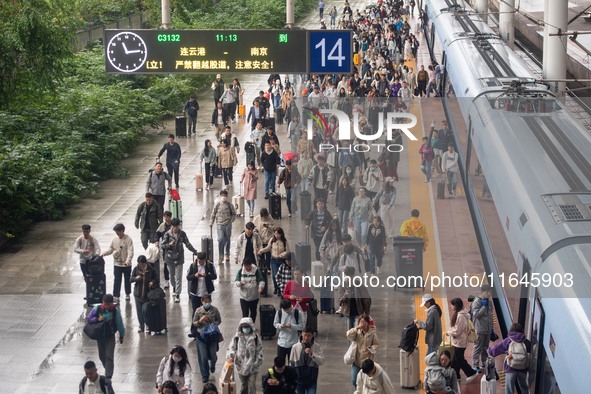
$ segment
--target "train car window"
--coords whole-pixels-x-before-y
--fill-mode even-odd
[[[556,379],[551,365],[547,357],[545,357],[544,362],[542,381],[542,386],[538,392],[544,394],[560,394],[561,392]]]
[[[539,299],[536,297],[531,324],[530,331],[531,351],[530,366],[528,376],[528,385],[532,393],[542,393],[538,390],[540,387],[540,377],[537,373],[543,365],[541,361],[547,362],[544,351],[542,337],[543,337],[544,317],[544,313]]]

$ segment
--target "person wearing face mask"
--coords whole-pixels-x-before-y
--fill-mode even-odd
[[[147,259],[144,255],[140,255],[137,260],[137,265],[133,270],[131,274],[131,282],[135,284],[134,291],[134,295],[139,326],[138,332],[140,333],[144,331],[149,332],[149,329],[145,327],[146,315],[146,309],[148,301],[148,293],[150,289],[157,285],[157,279],[156,272],[148,264]]]
[[[268,373],[263,376],[262,381],[263,394],[296,394],[296,383],[297,377],[295,369],[291,366],[287,366],[284,357],[275,357],[273,367],[268,369]]]
[[[197,335],[196,345],[198,361],[203,384],[209,381],[210,373],[214,373],[217,360],[217,352],[219,349],[218,341],[209,342],[205,342],[200,335]],[[193,325],[199,334],[207,327],[212,324],[219,326],[222,322],[219,310],[211,304],[211,295],[205,295],[202,297],[203,305],[196,309],[193,318]]]
[[[253,321],[249,316],[241,319],[236,333],[230,343],[230,346],[227,351],[227,359],[231,362],[233,362],[241,383],[241,394],[256,394],[256,381],[259,369],[263,361],[263,349],[261,337],[255,331],[255,326]]]
[[[164,357],[161,361],[159,367],[156,377],[156,383],[158,392],[163,394],[163,383],[167,381],[175,382],[180,392],[188,392],[191,390],[192,378],[192,371],[186,351],[182,346],[177,345],[172,348],[169,355]]]
[[[113,374],[114,366],[115,332],[119,332],[119,341],[122,345],[125,334],[125,328],[121,317],[121,313],[114,303],[114,297],[110,294],[106,294],[103,298],[102,304],[93,308],[89,313],[86,319],[88,323],[95,323],[103,321],[107,322],[110,328],[107,332],[105,337],[97,340],[99,358],[105,370],[105,375],[107,379],[111,379]]]

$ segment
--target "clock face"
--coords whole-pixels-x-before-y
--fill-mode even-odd
[[[116,35],[109,41],[106,52],[108,60],[113,67],[122,72],[135,72],[145,64],[147,57],[147,48],[143,39],[135,33],[131,32],[121,32]]]

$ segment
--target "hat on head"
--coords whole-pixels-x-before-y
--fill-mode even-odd
[[[434,297],[430,294],[424,294],[422,297],[420,306],[423,307],[424,307],[426,302],[433,298]]]
[[[216,76],[216,78],[221,78],[221,74],[218,73]]]

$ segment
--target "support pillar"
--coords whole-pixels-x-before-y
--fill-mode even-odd
[[[480,16],[485,23],[487,22],[488,6],[488,0],[476,0],[476,10],[480,15]]]
[[[295,15],[294,17],[295,11],[294,0],[286,0],[286,25],[285,27],[290,29],[294,27],[295,21]]]
[[[171,23],[170,4],[170,0],[161,0],[161,10],[162,16],[161,14],[162,23],[161,27],[164,29],[170,29],[171,27]]]
[[[514,48],[514,8],[515,0],[504,0],[500,2],[499,27],[499,32],[502,39],[506,42],[508,46],[512,49]]]
[[[545,0],[544,7],[544,23],[543,60],[543,78],[556,80],[561,79],[566,79],[566,60],[567,36],[550,36],[550,34],[557,34],[559,29],[563,32],[566,32],[568,27],[568,0]],[[566,87],[566,82],[550,82],[551,89],[559,98],[563,98]]]

